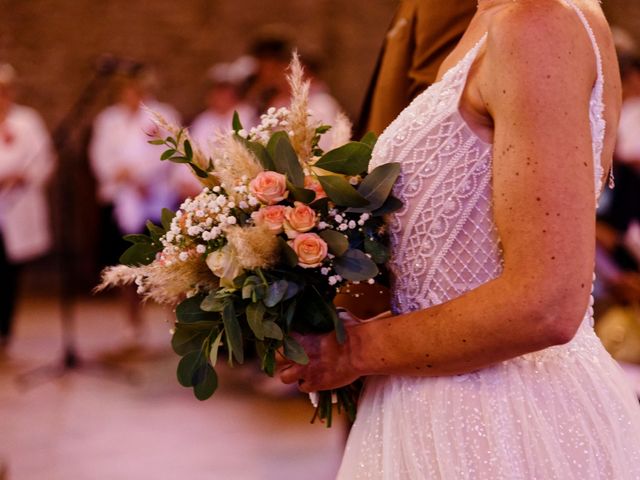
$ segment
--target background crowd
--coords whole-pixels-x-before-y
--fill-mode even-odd
[[[102,266],[116,263],[126,244],[121,240],[122,234],[142,232],[146,218],[157,220],[162,207],[175,208],[183,198],[197,193],[199,186],[185,167],[158,160],[163,148],[147,143],[157,131],[147,107],[174,123],[188,125],[193,138],[205,152],[215,131],[229,129],[235,110],[246,128],[255,125],[264,112],[287,104],[289,94],[285,71],[297,42],[293,42],[296,24],[284,34],[276,30],[255,36],[241,52],[235,45],[225,61],[211,64],[203,78],[195,78],[168,93],[163,88],[168,74],[153,62],[125,56],[97,55],[92,72],[65,105],[52,114],[51,101],[41,85],[35,95],[22,73],[3,58],[0,32],[0,370],[19,354],[20,345],[10,344],[15,335],[16,301],[30,302],[35,293],[60,297],[63,304],[87,297]],[[614,167],[615,186],[600,202],[597,230],[596,329],[609,351],[620,361],[640,390],[640,45],[625,30],[617,30],[616,38],[623,81],[624,100]],[[370,73],[356,65],[346,77],[335,63],[343,45],[334,40],[314,49],[299,49],[311,82],[310,108],[319,120],[330,124],[343,109],[355,120]],[[145,339],[145,315],[132,291],[123,291],[110,312],[112,329],[128,331],[125,341]],[[358,36],[371,54],[366,66],[371,66],[382,35]],[[188,92],[193,99],[192,90],[199,90],[200,106],[188,105],[178,92]],[[326,15],[330,20],[334,1],[316,2]],[[283,391],[258,384],[249,371],[248,382],[266,392]],[[378,18],[388,18],[393,4],[386,1],[387,11],[371,11]],[[0,439],[0,480],[2,476],[3,443]],[[340,94],[334,95],[328,85],[339,85]],[[377,27],[382,34],[385,22]],[[167,55],[178,55],[167,48]]]

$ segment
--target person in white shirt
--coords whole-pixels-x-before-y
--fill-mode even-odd
[[[179,115],[175,109],[154,99],[151,94],[152,78],[148,71],[138,67],[118,76],[118,101],[101,112],[95,119],[89,151],[90,164],[97,181],[97,196],[102,208],[101,256],[103,264],[116,264],[119,256],[128,245],[119,239],[122,234],[143,233],[147,219],[158,223],[163,208],[174,208],[180,198],[173,181],[174,174],[181,166],[159,159],[165,147],[148,143],[159,133],[149,110],[158,113],[171,123],[178,125],[180,121]],[[129,319],[138,334],[141,327],[140,309],[134,295],[129,295]],[[114,233],[114,222],[117,229]]]
[[[55,157],[49,134],[41,117],[34,109],[14,103],[16,72],[9,64],[0,64],[0,286],[0,348],[4,349],[9,342],[17,291],[18,272],[20,265],[46,253],[52,247],[52,235],[49,216],[49,207],[46,195],[46,185],[52,174],[55,166]]]

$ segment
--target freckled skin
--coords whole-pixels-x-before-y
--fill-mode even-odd
[[[442,66],[442,73],[458,62],[486,31],[486,43],[471,71],[460,102],[460,113],[480,139],[493,143],[492,185],[494,217],[503,248],[504,268],[502,275],[446,303],[395,317],[392,321],[376,320],[348,327],[348,343],[338,346],[334,335],[299,338],[311,358],[308,366],[290,365],[280,374],[283,381],[291,384],[303,377],[302,391],[324,390],[344,385],[363,375],[450,375],[470,372],[526,353],[570,341],[587,309],[593,267],[595,224],[592,147],[588,105],[596,75],[593,49],[583,26],[570,7],[556,0],[503,0],[479,9],[462,41]],[[591,24],[602,51],[605,76],[605,118],[607,125],[602,164],[606,171],[611,163],[621,97],[615,53],[604,16],[594,1],[576,0]]]

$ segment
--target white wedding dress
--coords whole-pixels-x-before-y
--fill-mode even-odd
[[[623,480],[640,479],[640,406],[616,363],[603,348],[592,327],[592,310],[590,306],[574,339],[567,344],[528,354],[466,375],[437,377],[381,376],[368,378],[338,476],[342,480],[372,479],[397,480],[439,479],[450,480],[533,480]],[[502,269],[500,244],[492,213],[492,146],[482,141],[467,125],[457,109],[469,70],[486,39],[486,34],[470,52],[439,81],[414,100],[384,132],[374,150],[371,168],[390,160],[401,162],[402,170],[394,192],[405,205],[390,221],[393,257],[389,265],[394,274],[393,309],[398,313],[422,309],[450,300],[499,276]],[[603,117],[603,79],[600,52],[584,15],[570,0],[566,0],[577,12],[592,40],[598,63],[598,78],[592,94],[590,115],[593,141],[596,193],[600,188],[603,171],[600,163],[605,127]]]

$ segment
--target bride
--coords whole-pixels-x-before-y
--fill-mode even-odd
[[[596,201],[611,165],[620,101],[620,83],[610,31],[596,0],[478,0],[478,10],[462,40],[443,65],[440,80],[418,98],[385,130],[374,151],[371,168],[388,161],[401,162],[402,172],[394,192],[405,204],[389,221],[392,243],[393,315],[349,326],[347,343],[339,346],[332,335],[301,338],[311,360],[307,366],[286,364],[279,373],[285,383],[299,382],[302,391],[329,390],[367,375],[366,385],[340,470],[340,479],[640,479],[640,407],[618,368],[593,333],[590,290],[593,276]]]

